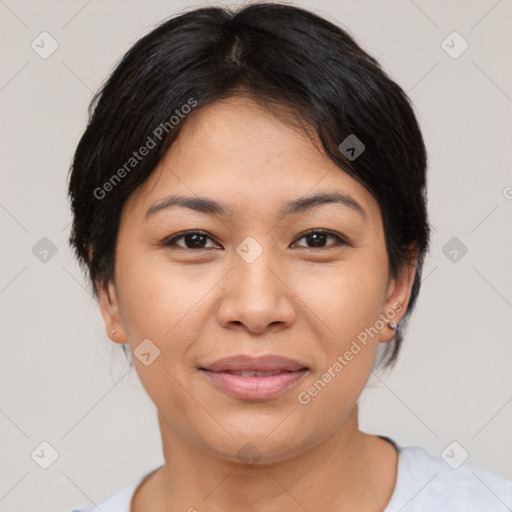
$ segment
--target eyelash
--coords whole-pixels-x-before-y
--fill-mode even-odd
[[[320,234],[330,236],[336,239],[336,244],[331,244],[325,247],[313,247],[301,246],[302,248],[309,249],[315,249],[324,250],[343,245],[351,245],[344,237],[339,234],[329,230],[317,229],[312,229],[302,234],[296,239],[294,243],[304,238],[313,234]],[[208,233],[198,230],[190,230],[177,235],[175,235],[163,241],[162,245],[167,248],[172,248],[176,240],[196,234],[205,236],[213,240],[213,239]],[[211,249],[207,247],[196,249],[179,246],[183,249],[194,251],[209,249]]]

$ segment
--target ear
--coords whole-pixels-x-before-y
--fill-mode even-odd
[[[96,288],[97,290],[98,300],[106,331],[107,336],[114,342],[122,344],[127,342],[126,333],[122,326],[120,311],[115,284],[111,278],[106,286],[98,283]]]
[[[405,263],[399,271],[397,276],[389,280],[387,288],[386,298],[383,309],[382,316],[385,323],[384,327],[380,332],[379,341],[384,343],[391,341],[394,337],[396,331],[389,326],[387,322],[398,324],[400,320],[405,314],[410,298],[415,275],[418,250],[417,246],[411,247],[411,256],[408,262]]]

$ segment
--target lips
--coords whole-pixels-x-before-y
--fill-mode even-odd
[[[278,356],[264,356],[256,358],[244,355],[240,355],[219,360],[200,368],[201,373],[218,389],[234,397],[246,400],[262,400],[274,397],[295,386],[308,371],[308,367],[298,361]]]
[[[245,355],[239,355],[220,359],[201,368],[203,369],[215,372],[272,372],[295,371],[306,368],[307,366],[295,360],[276,355],[262,356],[256,358]]]
[[[267,377],[277,375],[288,372],[290,371],[284,370],[278,370],[276,371],[223,371],[222,373],[230,374],[242,377]]]

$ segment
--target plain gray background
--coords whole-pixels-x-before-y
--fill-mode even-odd
[[[67,171],[77,142],[86,125],[88,101],[125,51],[161,20],[185,9],[207,3],[120,0],[26,1],[0,1],[2,72],[0,87],[2,130],[0,218],[2,235],[0,289],[2,341],[0,377],[2,450],[0,511],[66,511],[73,506],[96,503],[163,462],[155,409],[120,349],[106,338],[98,309],[66,243],[71,219],[66,194]],[[429,152],[429,211],[433,228],[431,252],[426,262],[422,289],[397,368],[387,376],[376,378],[361,399],[361,429],[392,437],[401,445],[419,445],[438,455],[455,440],[470,455],[466,463],[512,477],[512,381],[511,310],[512,306],[511,251],[512,225],[511,126],[511,1],[503,0],[430,2],[417,0],[328,1],[294,1],[343,26],[372,54],[412,98]],[[45,440],[59,456],[47,470],[40,467],[36,453],[52,456]],[[39,54],[52,48],[46,30],[58,44],[57,50],[45,59]]]

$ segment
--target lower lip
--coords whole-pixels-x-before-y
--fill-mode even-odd
[[[224,391],[235,397],[247,400],[262,400],[274,397],[296,385],[307,372],[307,370],[302,370],[290,372],[286,372],[276,375],[264,377],[264,376],[243,377],[223,372],[214,372],[206,370],[200,370],[208,379]]]

